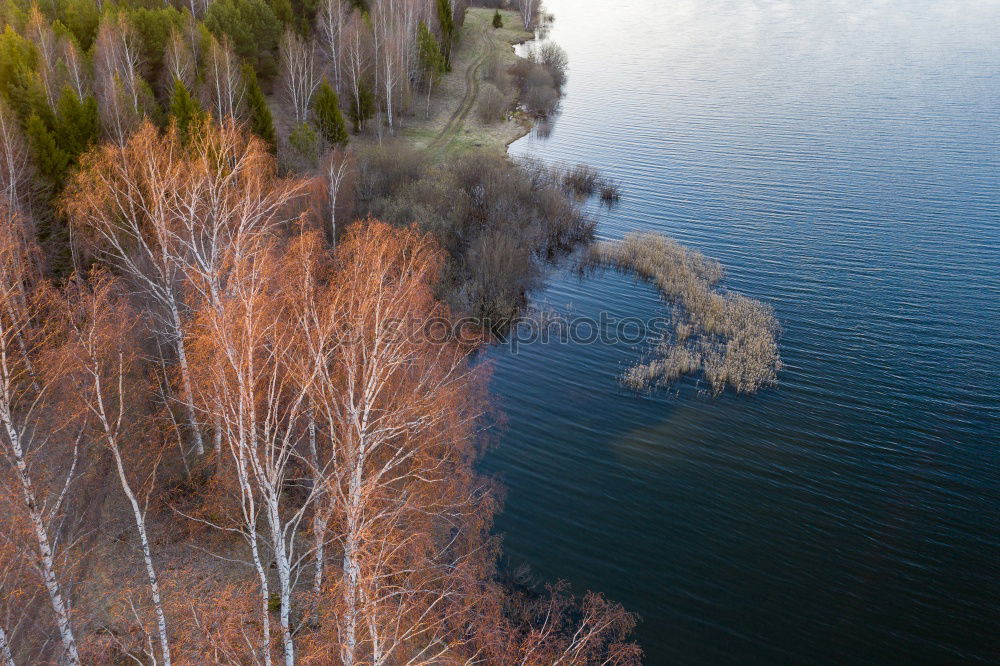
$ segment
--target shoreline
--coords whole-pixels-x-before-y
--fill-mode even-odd
[[[514,48],[535,38],[535,33],[523,29],[518,12],[499,9],[505,27],[492,28],[493,9],[474,7],[468,9],[462,29],[462,38],[454,55],[452,70],[446,74],[431,93],[428,113],[420,109],[426,102],[416,97],[412,100],[413,111],[395,136],[416,148],[432,152],[439,158],[470,149],[498,150],[507,153],[509,145],[532,132],[535,120],[519,109],[507,113],[507,120],[486,124],[478,117],[476,105],[482,85],[492,85],[483,71],[491,58],[496,56],[505,72],[523,58],[515,53]],[[378,135],[353,135],[351,143],[359,147],[380,141]],[[513,88],[504,95],[511,96],[511,106],[516,107],[520,91]]]

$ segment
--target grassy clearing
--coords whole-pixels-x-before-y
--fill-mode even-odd
[[[670,383],[683,376],[701,373],[717,395],[728,386],[738,393],[752,393],[765,386],[775,384],[781,363],[777,342],[780,328],[770,305],[736,294],[720,291],[716,288],[725,274],[720,263],[657,233],[630,233],[621,242],[601,242],[592,246],[586,263],[591,266],[604,266],[630,272],[655,284],[663,297],[674,309],[673,331],[657,344],[651,361],[631,367],[622,378],[624,383],[637,391]]]
[[[494,148],[503,152],[509,144],[530,131],[531,121],[519,113],[508,113],[503,120],[485,122],[477,112],[479,98],[487,83],[487,79],[505,76],[505,71],[518,61],[512,46],[533,38],[533,34],[522,29],[519,16],[516,12],[501,10],[505,28],[497,29],[492,28],[493,9],[470,8],[467,12],[458,47],[452,56],[452,69],[432,91],[429,106],[425,95],[413,99],[412,113],[400,135],[414,147],[431,151],[440,158],[472,148]],[[500,89],[511,108],[515,105],[512,93],[504,88],[501,81]]]

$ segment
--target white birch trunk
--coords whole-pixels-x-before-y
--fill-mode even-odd
[[[65,653],[65,659],[68,666],[79,666],[80,658],[68,611],[55,572],[54,554],[45,527],[41,511],[38,506],[25,460],[19,434],[14,426],[6,399],[0,407],[0,418],[4,423],[10,443],[23,496],[38,546],[40,571],[55,615],[60,637]],[[6,358],[2,362],[6,367]]]
[[[291,607],[291,567],[284,541],[282,537],[283,533],[278,503],[280,488],[268,495],[268,513],[272,534],[272,543],[276,562],[279,584],[280,606],[280,622],[282,629],[284,660],[286,666],[294,666],[295,660],[294,643],[292,638],[290,617]]]
[[[7,636],[2,626],[0,626],[0,663],[3,666],[15,666],[15,665]]]
[[[157,622],[158,634],[164,666],[171,666],[171,659],[165,615],[163,610],[159,587],[146,528],[145,516],[127,479],[122,458],[115,431],[105,411],[101,380],[96,367],[91,369],[94,385],[96,410],[114,457],[121,486],[132,508],[137,530],[139,534],[148,581]]]
[[[269,601],[270,595],[266,572],[260,557],[256,528],[251,526],[250,537],[252,560],[259,577],[262,602],[262,627],[264,660],[265,666],[272,666],[272,661],[270,647],[270,630]]]
[[[193,403],[193,391],[190,370],[186,354],[183,332],[180,316],[175,300],[171,296],[170,303],[171,319],[174,329],[175,346],[178,357],[178,363],[181,371],[182,391],[182,399],[189,428],[194,440],[196,454],[200,457],[204,455],[205,451],[202,435],[196,419]]]

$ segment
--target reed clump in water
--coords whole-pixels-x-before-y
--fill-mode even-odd
[[[601,183],[600,190],[600,197],[602,202],[610,206],[610,205],[618,202],[621,198],[621,189],[618,183],[614,181],[606,180]]]
[[[751,393],[775,383],[781,364],[777,341],[780,329],[771,306],[753,299],[715,289],[725,274],[721,264],[658,233],[629,233],[621,242],[603,242],[593,245],[585,264],[592,266],[605,266],[631,272],[655,284],[663,297],[674,309],[673,330],[656,345],[652,361],[631,367],[622,377],[624,383],[637,391],[669,383],[683,376],[701,372],[715,393],[721,393],[727,386],[739,393]]]

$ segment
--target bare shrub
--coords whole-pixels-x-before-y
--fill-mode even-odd
[[[532,50],[531,59],[538,64],[543,66],[550,74],[557,89],[561,88],[565,84],[568,67],[568,57],[565,51],[557,44],[553,42],[547,42]]]
[[[619,184],[614,181],[609,181],[605,180],[600,185],[600,197],[601,201],[609,205],[620,201],[621,197],[621,189]]]
[[[479,97],[477,110],[480,120],[487,124],[491,124],[505,117],[507,105],[506,100],[504,96],[497,87],[491,84],[486,84],[481,92]]]
[[[372,214],[399,225],[417,224],[434,235],[448,255],[438,295],[457,310],[479,316],[487,327],[501,330],[524,303],[524,293],[535,284],[541,262],[592,238],[593,222],[583,213],[579,202],[565,194],[561,173],[533,160],[512,163],[502,155],[476,150],[431,168],[416,168],[420,163],[407,147],[390,144],[360,152],[358,156],[358,183],[356,219]]]
[[[781,364],[777,341],[780,329],[771,306],[743,295],[720,292],[714,289],[725,274],[721,264],[660,234],[654,233],[629,233],[621,242],[602,242],[592,247],[586,263],[612,267],[631,272],[655,284],[663,296],[680,314],[675,320],[672,334],[656,345],[653,361],[630,368],[621,380],[636,391],[671,382],[682,376],[701,372],[715,393],[721,393],[727,386],[739,393],[751,393],[775,383]]]
[[[598,184],[600,176],[596,169],[585,164],[580,164],[567,171],[563,177],[563,185],[579,196],[589,196],[594,192]]]
[[[544,87],[555,88],[555,82],[553,76],[545,67],[536,65],[532,67],[525,79],[525,84],[527,88],[536,87]]]
[[[558,96],[554,88],[541,86],[527,88],[524,98],[525,106],[531,111],[542,116],[547,116],[554,112],[558,102]]]
[[[358,183],[358,196],[362,201],[370,202],[395,191],[403,185],[416,179],[424,172],[426,158],[413,148],[401,143],[395,143],[390,146],[378,146],[362,152],[359,156],[358,163],[359,176]]]
[[[506,71],[499,53],[493,51],[487,58],[483,66],[483,76],[488,81],[495,82],[502,76],[506,76]]]
[[[514,65],[509,70],[511,75],[520,80],[524,81],[535,68],[535,63],[531,60],[522,58],[518,58]]]

